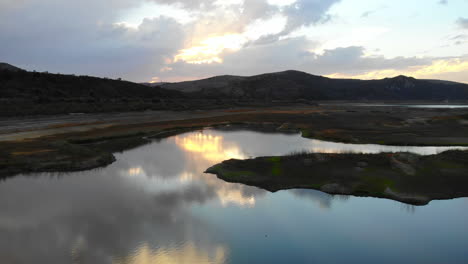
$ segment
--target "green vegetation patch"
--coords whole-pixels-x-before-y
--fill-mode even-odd
[[[282,163],[277,162],[275,163],[274,163],[272,167],[271,172],[273,176],[278,176],[282,175],[283,171],[281,164]]]
[[[276,162],[274,163],[279,162],[281,161],[281,157],[270,157],[268,160],[272,162]]]
[[[378,174],[374,174],[372,175],[363,175],[360,177],[361,179],[360,185],[358,189],[364,189],[372,193],[382,193],[388,188],[389,188],[393,190],[395,189],[395,183],[394,181],[390,179],[377,176],[374,176]]]
[[[444,169],[462,169],[467,167],[467,164],[462,164],[454,162],[443,160],[437,160],[433,162],[433,166]],[[468,161],[467,162],[468,164]]]
[[[245,170],[233,170],[225,168],[223,164],[218,164],[208,169],[207,172],[212,173],[214,173],[222,177],[223,179],[228,180],[252,180],[255,176],[256,178],[256,173],[251,171]]]

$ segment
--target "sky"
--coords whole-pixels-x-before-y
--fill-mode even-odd
[[[138,82],[172,82],[198,79],[219,75],[250,75],[287,70],[297,70],[328,77],[343,78],[377,79],[404,75],[427,79],[442,79],[468,83],[468,0],[210,0],[82,0],[78,1],[56,0],[0,0],[0,62],[6,62],[27,70],[117,78]]]

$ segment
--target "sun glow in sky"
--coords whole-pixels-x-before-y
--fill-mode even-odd
[[[223,62],[222,55],[225,52],[235,52],[241,50],[245,44],[246,44],[250,41],[254,41],[266,35],[279,33],[284,27],[286,23],[286,18],[281,16],[276,16],[266,20],[257,20],[251,24],[248,25],[242,34],[234,33],[230,33],[218,36],[213,36],[202,40],[199,45],[194,45],[191,42],[191,47],[180,50],[174,59],[175,62],[182,61],[192,64],[221,63]]]
[[[175,56],[175,62],[180,61],[184,61],[188,63],[194,64],[211,63],[222,63],[223,61],[220,55],[225,51],[236,51],[242,48],[242,45],[247,41],[242,35],[236,34],[227,34],[227,35],[211,37],[204,40],[198,46],[194,46],[189,48],[180,50],[180,53]]]
[[[139,82],[152,80],[179,81],[226,74],[235,75],[248,75],[292,69],[319,75],[365,78],[392,77],[395,73],[427,78],[445,78],[453,81],[468,82],[468,71],[465,66],[468,59],[468,0],[392,0],[172,0],[119,0],[110,4],[104,0],[86,0],[73,2],[50,0],[26,0],[22,1],[0,1],[0,59],[28,70],[48,71],[121,78]]]

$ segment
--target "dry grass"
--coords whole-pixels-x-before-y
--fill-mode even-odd
[[[97,122],[81,123],[70,123],[56,124],[50,125],[47,127],[51,129],[66,128],[80,126],[92,125],[105,124],[105,122],[101,121],[95,121]]]
[[[41,149],[43,150],[38,150],[24,151],[12,152],[11,154],[15,156],[27,156],[31,155],[40,154],[51,152],[53,152],[57,150],[47,149]]]

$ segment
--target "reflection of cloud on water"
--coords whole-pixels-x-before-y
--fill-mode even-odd
[[[208,252],[200,250],[192,243],[188,243],[180,247],[167,248],[165,247],[160,247],[156,249],[152,249],[146,242],[138,248],[135,253],[130,256],[120,258],[116,258],[112,264],[186,264],[197,263],[204,264],[218,264],[225,263],[227,254],[226,248],[221,246],[216,246],[211,249],[212,252]]]
[[[188,208],[194,203],[202,204],[215,197],[214,189],[201,185],[192,185],[174,190],[169,190],[150,195],[134,185],[129,184],[127,179],[118,176],[114,173],[123,170],[118,162],[103,170],[75,173],[56,179],[50,179],[48,174],[43,174],[36,177],[18,177],[6,180],[0,184],[0,245],[0,264],[7,259],[14,263],[79,263],[110,263],[114,257],[129,255],[143,243],[151,244],[155,248],[171,248],[171,245],[178,245],[191,241],[197,241],[196,248],[183,249],[181,253],[200,257],[209,256],[212,261],[218,259],[216,254],[219,243],[211,242],[217,238],[211,231],[211,227],[193,216]]]
[[[330,209],[334,200],[338,199],[342,201],[345,201],[349,199],[349,196],[345,195],[331,195],[327,193],[321,191],[310,189],[296,189],[294,190],[289,190],[291,193],[298,197],[308,199],[313,201],[318,204],[319,207],[323,209]]]
[[[233,142],[226,142],[222,136],[199,133],[189,133],[166,139],[156,144],[151,144],[132,151],[133,155],[125,155],[117,162],[123,167],[119,173],[133,183],[138,185],[146,192],[156,194],[169,191],[177,192],[180,188],[201,183],[211,189],[213,194],[210,198],[218,200],[222,206],[235,205],[246,207],[254,207],[256,200],[255,196],[262,195],[266,192],[257,188],[240,184],[228,183],[219,179],[214,175],[202,173],[209,167],[230,158],[244,158],[240,147]],[[175,157],[171,160],[167,157]]]
[[[376,154],[384,152],[392,153],[401,152],[408,152],[415,153],[421,155],[432,155],[440,153],[448,150],[461,149],[468,149],[468,147],[437,147],[415,146],[391,146],[371,144],[350,144],[346,143],[330,142],[318,140],[309,140],[303,150],[316,153],[336,153],[334,154],[353,153]]]
[[[137,168],[129,168],[127,171],[128,175],[132,176],[136,175],[145,174],[144,170],[140,167],[135,167]]]
[[[229,204],[236,204],[242,206],[247,206],[252,207],[255,205],[256,201],[254,196],[253,195],[249,196],[245,196],[245,194],[241,191],[243,190],[234,190],[226,188],[223,188],[217,191],[217,193],[219,198],[222,205],[225,206]]]
[[[210,202],[215,201],[224,206],[230,204],[253,207],[265,191],[240,184],[231,184],[202,172],[207,168],[228,158],[274,154],[282,155],[307,146],[308,139],[286,136],[277,137],[263,136],[249,132],[227,133],[220,137],[210,131],[211,136],[201,136],[179,135],[179,146],[173,137],[116,155],[118,161],[105,168],[53,177],[57,174],[36,174],[32,177],[14,177],[0,183],[0,263],[80,263],[127,264],[197,262],[219,263],[229,255],[230,249],[222,231],[226,226],[213,226],[210,214],[225,214],[224,210],[214,207]],[[333,206],[333,199],[346,199],[341,196],[333,196],[314,190],[291,190],[298,198],[313,200],[325,209]],[[277,214],[284,214],[284,208],[278,208]],[[250,210],[252,214],[265,212]],[[183,143],[189,143],[187,149]]]
[[[187,166],[195,173],[185,173],[181,174],[181,178],[185,181],[192,181],[201,180],[206,184],[212,186],[216,192],[221,205],[225,206],[229,204],[235,204],[241,206],[253,207],[256,204],[255,195],[259,195],[265,192],[256,188],[238,184],[228,183],[218,179],[214,175],[204,174],[203,171],[213,165],[232,158],[239,159],[243,159],[247,156],[242,153],[241,149],[236,143],[227,141],[220,135],[213,135],[209,133],[196,132],[198,133],[185,134],[173,137],[176,145],[185,151]],[[245,193],[247,189],[256,190],[255,192],[250,191],[250,194]]]

